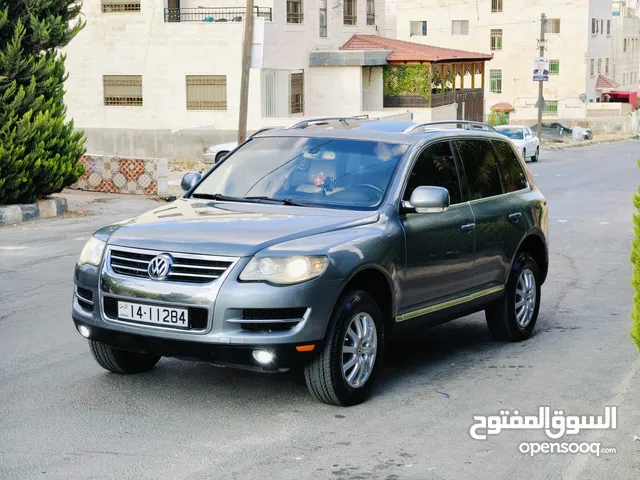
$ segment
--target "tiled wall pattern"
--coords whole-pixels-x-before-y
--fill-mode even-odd
[[[109,193],[159,195],[166,194],[168,190],[168,163],[166,159],[125,158],[112,156],[84,155],[80,160],[84,165],[86,170],[83,176],[70,188],[82,190]]]

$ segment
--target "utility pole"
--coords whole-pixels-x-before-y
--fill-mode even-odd
[[[543,99],[544,81],[539,81],[538,98],[538,108],[537,131],[537,135],[540,140],[542,140],[542,125],[543,103]],[[540,51],[539,52],[540,57],[544,57],[546,48],[545,47],[545,37],[547,20],[545,12],[541,14],[541,30],[539,42]]]
[[[239,144],[245,141],[247,134],[248,100],[249,94],[249,87],[251,60],[251,52],[253,29],[253,18],[254,0],[247,0],[245,18],[245,26],[242,55],[241,91],[239,118],[238,141]]]

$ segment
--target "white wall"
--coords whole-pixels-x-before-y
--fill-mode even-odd
[[[363,109],[362,96],[363,68],[358,66],[350,67],[310,67],[307,72],[306,81],[307,92],[314,92],[310,95],[307,95],[305,112],[307,116],[351,115],[360,113]]]
[[[501,102],[508,102],[516,108],[512,118],[535,118],[537,114],[535,107],[538,93],[538,83],[532,80],[533,58],[539,54],[537,40],[540,35],[540,17],[544,11],[549,19],[560,18],[560,34],[547,34],[547,56],[560,61],[560,74],[551,76],[550,81],[545,83],[545,100],[558,100],[558,117],[584,117],[585,105],[579,99],[580,93],[586,93],[591,97],[595,96],[595,81],[589,81],[588,64],[589,54],[605,58],[610,55],[610,39],[605,35],[592,39],[590,34],[591,16],[595,15],[605,21],[611,18],[611,0],[533,0],[503,1],[503,13],[491,13],[491,0],[478,0],[476,9],[476,2],[438,2],[432,1],[427,4],[422,0],[404,0],[396,3],[397,38],[404,40],[438,46],[485,53],[494,53],[494,59],[486,63],[485,92],[486,113],[492,105]],[[490,70],[502,70],[502,93],[490,93]],[[469,34],[452,36],[451,31],[451,20],[469,20]],[[428,22],[427,36],[410,36],[410,24],[411,20]],[[503,29],[503,50],[491,51],[491,29]]]
[[[616,90],[632,91],[636,91],[640,82],[640,50],[634,45],[640,45],[640,18],[628,16],[615,16],[613,22],[613,70],[610,78],[621,85]],[[627,40],[627,48],[625,52],[625,40]],[[635,77],[635,81],[631,80]]]
[[[383,76],[383,67],[362,67],[362,100],[363,110],[368,111],[378,111],[383,110],[383,95],[384,91]]]

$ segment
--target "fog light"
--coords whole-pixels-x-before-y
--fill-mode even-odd
[[[275,356],[271,353],[267,351],[261,350],[253,350],[252,354],[255,360],[262,364],[267,364],[271,363],[274,357]]]
[[[90,329],[87,327],[83,325],[80,325],[78,328],[79,333],[84,337],[88,339],[90,336]]]

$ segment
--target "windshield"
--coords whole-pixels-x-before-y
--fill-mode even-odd
[[[212,171],[193,192],[194,196],[220,195],[239,198],[258,197],[257,201],[269,199],[322,206],[348,208],[372,208],[378,206],[385,194],[396,168],[408,146],[403,144],[343,139],[292,137],[264,137],[251,139]]]
[[[508,128],[506,129],[498,129],[498,132],[512,139],[523,139],[524,137],[522,128]]]

